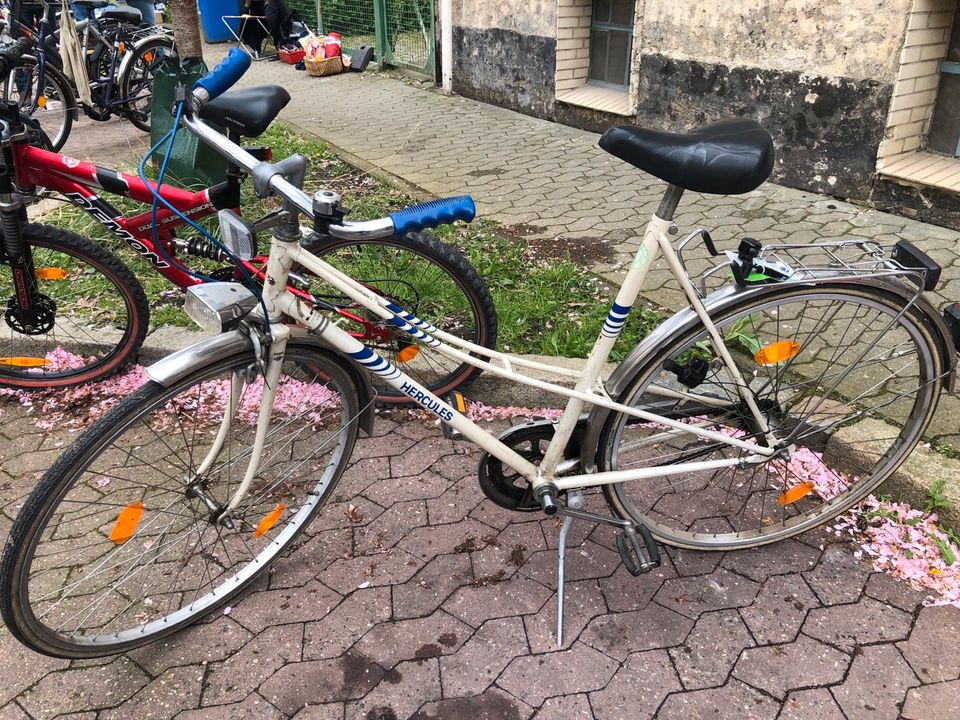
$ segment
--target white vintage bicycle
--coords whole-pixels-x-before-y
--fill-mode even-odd
[[[350,460],[361,431],[372,432],[373,396],[365,368],[440,418],[447,432],[481,446],[480,483],[485,494],[502,508],[562,515],[559,608],[562,620],[563,551],[568,525],[575,519],[615,526],[622,560],[635,575],[659,565],[658,542],[694,549],[745,549],[789,537],[827,521],[858,502],[897,468],[922,437],[944,387],[953,390],[960,305],[940,316],[923,297],[940,275],[935,263],[906,242],[889,249],[865,242],[765,247],[744,238],[736,252],[717,253],[708,234],[698,229],[673,248],[673,215],[684,191],[739,193],[759,187],[773,166],[771,137],[749,119],[714,123],[686,136],[626,127],[610,129],[600,140],[601,147],[670,183],[583,370],[571,371],[490,350],[434,328],[310,253],[297,220],[306,213],[319,233],[347,239],[390,236],[474,215],[470,198],[434,201],[369,222],[345,222],[333,192],[306,195],[297,187],[304,161],[296,157],[274,164],[260,162],[200,122],[195,108],[234,83],[250,61],[236,52],[197,85],[181,123],[252,175],[261,194],[276,193],[286,201],[282,221],[275,230],[261,299],[240,283],[191,287],[186,308],[199,323],[226,331],[149,367],[151,381],[94,424],[60,457],[27,500],[11,531],[0,569],[0,609],[13,634],[36,651],[68,658],[118,653],[167,635],[231,601],[281,556],[323,506]],[[326,315],[285,290],[292,272],[303,282],[332,287],[422,344],[502,378],[548,390],[568,399],[560,421],[524,423],[494,437],[464,416],[460,397],[440,398],[343,331]],[[605,379],[599,373],[656,258],[663,257],[690,304],[656,329]],[[684,255],[700,239],[717,261],[699,282],[687,275]],[[585,489],[601,489],[611,513],[585,509]],[[573,389],[533,378],[530,370],[573,377]],[[244,229],[226,218],[223,238],[242,237]],[[254,102],[238,113],[264,112]],[[711,279],[722,287],[707,293]]]

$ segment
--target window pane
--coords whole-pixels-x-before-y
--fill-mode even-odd
[[[611,0],[610,21],[613,24],[628,26],[632,26],[634,22],[634,0]]]
[[[928,149],[952,155],[957,155],[957,145],[960,138],[960,76],[948,74],[942,74],[940,85],[928,140]]]
[[[611,0],[594,0],[594,13],[593,18],[595,22],[605,23],[610,22]]]
[[[607,63],[607,77],[606,82],[613,84],[622,85],[626,84],[628,60],[630,49],[630,36],[625,32],[612,30],[609,34],[609,43]]]
[[[591,48],[590,79],[605,82],[607,62],[607,49],[609,32],[601,30],[592,30],[591,35]]]

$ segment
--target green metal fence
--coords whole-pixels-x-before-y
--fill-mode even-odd
[[[322,32],[337,32],[341,34],[344,47],[348,52],[362,45],[373,46],[375,50],[375,58],[378,63],[401,67],[431,76],[434,74],[434,29],[433,0],[320,0]]]

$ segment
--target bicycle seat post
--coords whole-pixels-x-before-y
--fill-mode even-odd
[[[685,191],[684,188],[676,185],[670,184],[665,191],[658,208],[656,212],[656,216],[661,219],[669,221],[673,219],[676,210]]]

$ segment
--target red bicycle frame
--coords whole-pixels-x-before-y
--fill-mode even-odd
[[[148,211],[129,218],[96,194],[94,187],[150,205],[154,199],[155,183],[145,184],[139,177],[31,146],[25,142],[12,144],[17,187],[28,192],[38,186],[55,191],[86,212],[148,262],[158,272],[177,286],[184,288],[205,282],[189,272],[187,267],[176,259],[173,230],[186,222],[166,207],[158,208],[156,219],[157,235],[162,252],[154,241],[152,212]],[[160,196],[191,220],[196,221],[223,209],[239,210],[241,177],[228,172],[227,180],[195,193],[164,184],[159,189]],[[370,322],[342,308],[337,308],[337,313],[363,326],[363,332],[351,332],[358,339],[388,341],[391,331],[380,323]],[[246,269],[257,277],[264,271],[255,263],[245,262]],[[291,292],[310,300],[310,294],[290,287]]]
[[[12,146],[17,185],[26,192],[38,186],[56,191],[86,212],[143,258],[172,283],[184,288],[203,282],[189,273],[186,267],[175,259],[172,230],[185,223],[183,219],[165,207],[158,208],[156,219],[157,235],[166,255],[158,249],[154,241],[152,215],[150,211],[128,218],[96,194],[95,188],[150,204],[154,198],[151,189],[138,177],[21,143]],[[229,180],[198,192],[191,192],[168,185],[160,186],[159,195],[189,218],[195,221],[225,208],[237,209],[239,205],[239,180]],[[154,190],[157,184],[149,183]]]

